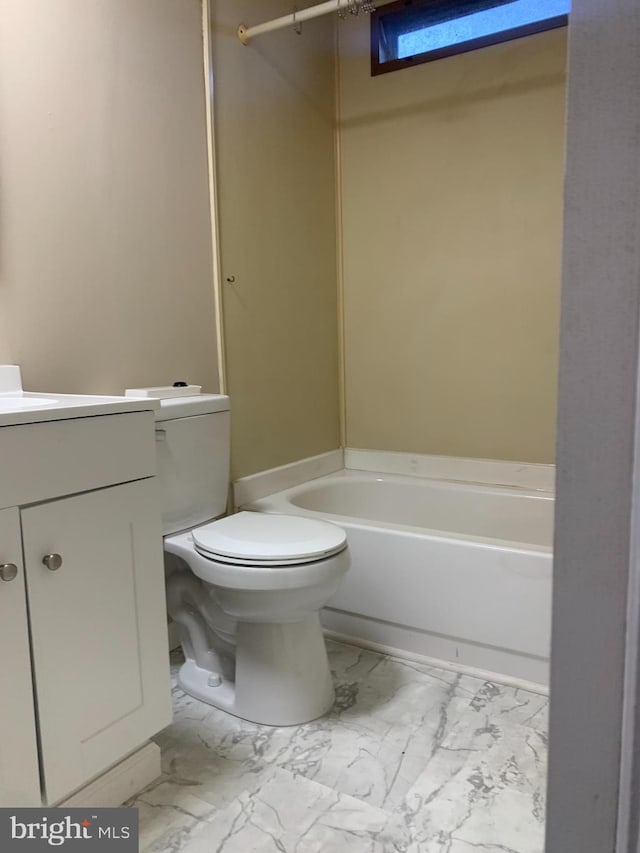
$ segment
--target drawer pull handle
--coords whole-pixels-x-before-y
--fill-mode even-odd
[[[3,581],[11,581],[15,579],[18,573],[17,565],[10,563],[0,565],[0,579]]]
[[[62,557],[56,553],[45,555],[42,559],[42,563],[51,571],[57,571],[61,567],[62,563]]]

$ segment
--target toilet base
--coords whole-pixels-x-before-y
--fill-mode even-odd
[[[313,720],[329,711],[334,701],[334,692],[324,639],[317,611],[300,621],[287,623],[265,623],[241,622],[237,624],[235,683],[197,665],[194,659],[188,659],[180,669],[178,681],[184,691],[198,699],[248,721],[266,725],[279,726],[295,725]]]

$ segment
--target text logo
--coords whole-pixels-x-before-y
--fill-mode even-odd
[[[2,808],[0,812],[0,850],[21,853],[39,853],[53,849],[77,853],[94,850],[98,853],[138,853],[138,813],[136,809],[95,809],[91,810],[46,808],[42,809],[12,809]]]

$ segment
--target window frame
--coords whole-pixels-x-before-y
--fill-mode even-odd
[[[379,48],[381,33],[380,18],[393,13],[399,13],[404,9],[408,12],[423,7],[440,4],[443,0],[394,0],[396,1],[377,7],[371,15],[370,26],[371,76],[376,76],[474,50],[569,25],[568,24],[568,13],[558,16],[479,37],[471,40],[417,54],[404,58],[391,60],[380,63],[379,58]]]

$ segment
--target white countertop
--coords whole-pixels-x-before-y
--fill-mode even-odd
[[[159,409],[159,401],[151,398],[143,399],[123,397],[72,395],[24,392],[14,392],[10,393],[0,393],[0,427],[73,418],[153,410]]]
[[[28,392],[22,390],[20,372],[18,366],[8,365],[0,365],[0,427],[74,418],[152,410],[158,409],[160,405],[158,400],[151,398],[121,397]]]

